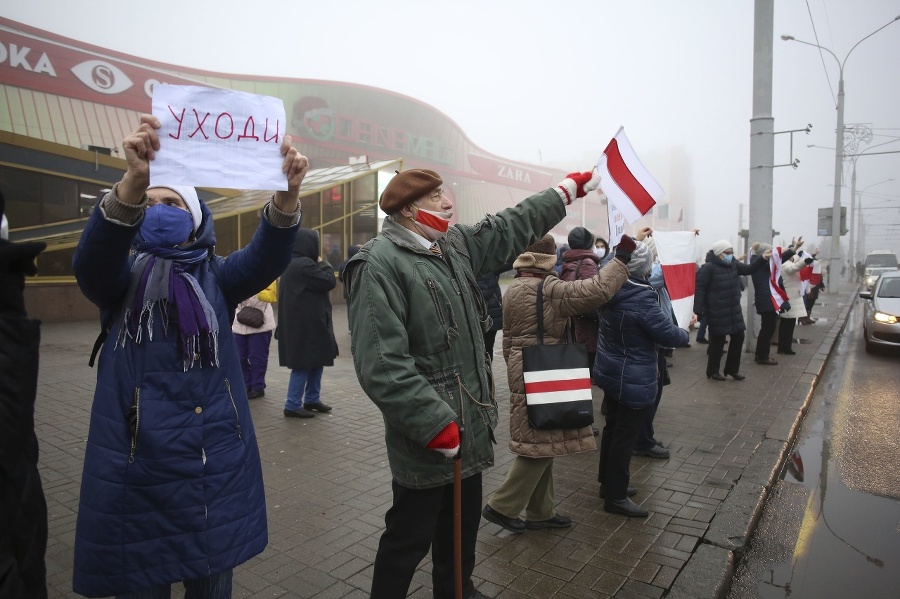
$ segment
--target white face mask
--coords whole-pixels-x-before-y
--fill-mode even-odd
[[[435,241],[443,237],[449,228],[449,222],[453,215],[453,212],[437,212],[424,209],[417,207],[417,211],[413,220],[420,229],[426,234],[425,237]]]

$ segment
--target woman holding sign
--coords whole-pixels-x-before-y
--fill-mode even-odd
[[[212,214],[191,186],[150,186],[150,165],[160,148],[159,119],[143,114],[139,127],[122,142],[128,170],[91,214],[73,258],[73,268],[81,290],[99,309],[109,340],[101,349],[84,468],[76,532],[73,586],[76,592],[91,597],[169,597],[171,583],[184,581],[188,596],[196,598],[231,597],[232,568],[263,551],[267,543],[266,511],[259,454],[245,388],[231,330],[233,310],[240,301],[263,290],[288,264],[300,220],[299,190],[309,164],[285,135],[280,146],[286,191],[277,191],[263,209],[261,222],[249,245],[225,258],[214,255],[215,237]]]

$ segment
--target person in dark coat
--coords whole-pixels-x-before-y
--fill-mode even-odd
[[[187,596],[206,599],[231,596],[233,568],[265,550],[268,538],[262,467],[241,368],[231,330],[235,306],[276,279],[287,266],[301,216],[299,201],[300,186],[309,162],[291,146],[291,136],[284,136],[280,149],[286,186],[263,206],[260,223],[248,245],[225,258],[214,254],[216,239],[212,213],[192,186],[149,186],[150,164],[160,147],[158,118],[143,114],[138,127],[122,143],[128,170],[91,212],[73,257],[73,271],[83,295],[97,306],[109,336],[100,351],[75,534],[73,590],[88,597],[168,597],[171,584],[183,580]]]
[[[280,365],[291,369],[286,401],[283,413],[285,417],[309,418],[315,416],[314,412],[327,413],[333,408],[320,400],[321,383],[324,367],[333,365],[338,349],[333,330],[332,309],[328,293],[337,286],[333,266],[319,256],[319,237],[316,231],[301,228],[298,234],[291,262],[283,274],[279,282],[277,339]]]
[[[47,598],[45,555],[48,535],[46,502],[38,469],[38,442],[34,430],[34,409],[38,371],[40,336],[40,321],[27,317],[24,301],[24,277],[36,275],[35,258],[47,245],[42,242],[11,243],[7,240],[5,225],[0,240],[0,597],[7,599],[43,599]],[[6,225],[3,197],[0,193],[0,220]]]
[[[768,251],[772,252],[772,245],[767,243],[755,243],[754,248],[755,254],[751,260],[751,265],[758,261],[766,262],[767,266],[754,271],[751,275],[754,291],[754,303],[755,309],[760,318],[760,326],[755,353],[755,363],[763,365],[776,365],[779,363],[770,357],[770,347],[778,319],[778,313],[772,300],[772,292],[770,288],[770,277],[771,271],[768,265],[769,261],[764,259],[762,254]],[[799,245],[792,245],[782,253],[781,259],[783,263],[790,261]],[[782,282],[778,280],[777,284],[781,286]],[[786,308],[790,309],[790,303]]]
[[[601,437],[598,479],[605,511],[632,517],[645,517],[649,512],[629,498],[637,493],[628,483],[630,478],[629,465],[638,434],[656,401],[659,386],[666,383],[665,361],[660,359],[660,347],[681,347],[688,343],[688,333],[674,325],[670,315],[665,313],[660,305],[657,293],[649,283],[653,254],[647,244],[638,241],[628,264],[629,278],[613,298],[606,303],[601,314],[597,351],[592,373],[595,384],[605,392],[600,412],[606,417]]]
[[[726,240],[719,240],[711,248],[712,257],[703,265],[698,273],[694,301],[694,312],[698,319],[703,317],[707,319],[709,343],[708,350],[707,378],[722,382],[730,375],[736,380],[744,380],[744,376],[739,374],[741,353],[746,329],[741,306],[742,284],[740,277],[750,275],[754,272],[765,268],[771,255],[771,248],[762,254],[763,259],[748,265],[734,259],[732,244]],[[720,370],[726,335],[730,337],[728,351],[723,375]]]
[[[490,329],[484,332],[485,349],[492,362],[493,356],[493,349],[497,332],[503,328],[502,294],[499,282],[499,275],[510,269],[505,267],[502,271],[494,272],[490,270],[477,279],[477,283],[484,301],[487,312],[491,319]]]

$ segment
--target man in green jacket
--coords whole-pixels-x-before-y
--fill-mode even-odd
[[[484,273],[500,269],[564,218],[566,205],[596,188],[600,180],[589,172],[570,174],[557,186],[531,196],[514,207],[489,215],[474,225],[449,225],[455,204],[443,193],[441,176],[429,169],[411,169],[398,173],[386,187],[378,204],[387,215],[380,235],[366,244],[348,263],[343,276],[348,303],[354,365],[363,390],[383,413],[387,451],[392,474],[393,504],[385,516],[386,529],[381,538],[374,566],[372,598],[382,599],[405,598],[416,567],[432,547],[434,597],[454,597],[453,516],[453,459],[461,451],[463,597],[474,599],[485,597],[475,589],[471,577],[474,567],[476,538],[482,510],[482,471],[493,464],[493,429],[498,421],[490,361],[485,349],[483,332],[491,326],[476,279]]]

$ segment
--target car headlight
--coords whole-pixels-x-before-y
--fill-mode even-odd
[[[897,324],[898,320],[897,316],[878,311],[875,311],[873,318],[876,322],[888,324]]]

